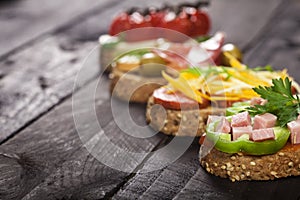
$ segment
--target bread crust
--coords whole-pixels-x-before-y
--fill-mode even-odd
[[[125,73],[115,68],[113,68],[112,72],[110,75],[111,80],[110,89],[111,93],[113,96],[125,101],[140,103],[147,103],[148,99],[152,94],[154,90],[162,86],[163,85],[167,84],[166,80],[164,78],[160,77],[143,77],[139,75],[133,74]],[[116,87],[117,83],[119,85]]]
[[[256,156],[246,155],[242,153],[230,154],[225,153],[214,149],[211,150],[210,153],[200,160],[201,165],[207,172],[220,177],[224,178],[228,178],[232,181],[253,180],[273,180],[277,178],[281,178],[291,176],[300,176],[300,145],[292,145],[288,142],[284,148],[274,154],[261,156]]]
[[[203,109],[178,110],[166,109],[166,115],[165,120],[163,114],[157,109],[161,109],[155,106],[154,99],[151,95],[148,101],[146,113],[146,118],[147,122],[155,131],[159,131],[163,133],[168,135],[181,136],[201,136],[205,131],[208,115],[220,115],[225,112],[225,108],[214,108],[210,107]]]

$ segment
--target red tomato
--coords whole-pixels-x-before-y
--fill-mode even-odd
[[[150,20],[145,17],[138,12],[135,12],[131,14],[130,17],[129,22],[130,20],[131,29],[137,28],[150,27],[152,26]]]
[[[115,35],[120,33],[126,31],[133,29],[146,27],[150,27],[152,26],[150,20],[146,18],[139,13],[135,12],[130,15],[126,13],[122,13],[115,18],[112,23],[109,31],[110,35]],[[132,31],[133,32],[127,32],[126,36],[125,34],[124,36],[126,41],[139,41],[144,40],[151,39],[149,35],[145,34],[145,31],[136,32]]]
[[[143,15],[138,12],[135,12],[130,15],[130,25],[131,25],[130,29],[136,29],[140,28],[151,27],[150,17],[148,16],[144,17]],[[153,37],[149,32],[148,34],[148,30],[144,29],[140,29],[140,30],[131,31],[127,32],[125,37],[126,41],[140,41],[153,39]]]
[[[204,108],[208,107],[210,103],[208,100],[204,99],[202,104],[200,104],[194,100],[187,97],[183,94],[179,92],[174,93],[170,93],[167,88],[163,87],[162,87],[158,89],[157,89],[153,92],[154,102],[163,106],[164,108],[169,109],[177,110],[190,109],[195,109]]]
[[[205,139],[206,137],[206,133],[202,134],[202,135],[199,140],[199,144],[201,145],[204,144]]]
[[[150,11],[150,13],[151,23],[153,27],[156,27],[160,25],[163,18],[165,17],[166,13],[165,11],[159,11],[154,10]]]
[[[210,20],[207,14],[207,13],[204,12],[200,10],[196,10],[196,11],[192,13],[190,19],[192,23],[192,31],[191,36],[196,36],[205,35],[209,32],[210,28]]]
[[[178,16],[173,12],[168,12],[162,20],[160,25],[159,26],[163,28],[174,30],[189,36],[191,32],[192,26],[192,24],[187,15],[185,12],[181,12]]]
[[[127,13],[123,12],[124,13],[121,13],[113,19],[113,23],[112,21],[109,32],[110,35],[115,35],[119,33],[130,29],[131,28],[130,19],[129,15]]]

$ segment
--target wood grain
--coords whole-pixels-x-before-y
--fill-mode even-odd
[[[91,199],[104,197],[121,183],[127,180],[130,173],[123,173],[115,170],[99,162],[83,147],[73,122],[72,101],[68,100],[13,138],[0,147],[7,152],[12,152],[20,158],[0,158],[0,170],[2,171],[0,180],[5,180],[0,185],[2,198],[11,199],[16,196],[19,198],[30,199],[51,199],[74,198],[78,195],[83,195],[78,191],[82,190],[88,193],[88,187],[97,187],[97,192],[93,193]],[[162,138],[161,134],[149,139],[135,139],[123,133],[109,117],[103,119],[103,114],[107,108],[108,89],[107,84],[102,86],[97,90],[96,107],[101,124],[104,128],[105,134],[109,135],[112,142],[127,151],[147,152],[155,148]],[[87,102],[85,97],[90,85],[85,89],[75,94],[80,96],[82,108],[75,110],[82,115],[87,115],[90,113],[85,113],[85,105],[92,102]],[[77,130],[83,131],[87,135],[97,132],[92,124],[94,122],[89,122],[89,126],[77,127]],[[135,169],[141,162],[144,158],[142,156],[141,160],[131,160],[130,166]],[[11,178],[12,183],[9,191],[5,191],[6,185]],[[116,159],[110,154],[106,154],[105,160]],[[14,166],[10,170],[6,170],[8,166]],[[98,136],[102,139],[104,132]],[[109,152],[108,146],[103,148]],[[23,174],[29,174],[29,177],[22,175]],[[5,179],[9,176],[10,179]]]
[[[75,78],[76,74],[82,65],[81,63],[88,53],[94,48],[94,44],[90,43],[81,44],[82,48],[70,51],[62,49],[59,42],[61,38],[48,38],[17,54],[12,55],[8,59],[1,63],[1,71],[4,75],[0,81],[1,86],[0,97],[0,111],[1,109],[0,120],[2,125],[0,129],[0,141],[2,141],[32,120],[48,110],[56,104],[60,102],[63,98],[72,93]],[[87,77],[81,84],[83,84],[96,76],[98,70],[97,63],[95,59],[94,66],[85,72]]]
[[[255,40],[258,35],[265,34],[261,32],[265,27],[268,21],[273,21],[273,17],[274,13],[282,1],[280,0],[252,1],[248,1],[244,0],[238,1],[231,0],[223,1],[212,0],[209,9],[209,13],[211,14],[212,22],[212,32],[220,31],[224,31],[226,34],[226,42],[231,42],[237,45],[243,50],[246,49],[250,45],[255,45]]]
[[[16,132],[17,134],[0,146],[0,199],[151,199],[235,199],[260,198],[269,199],[283,196],[294,199],[300,196],[298,191],[299,179],[291,178],[269,182],[252,182],[232,183],[228,180],[208,175],[200,166],[197,158],[199,146],[196,141],[192,144],[187,152],[179,159],[165,168],[160,170],[148,173],[140,173],[147,167],[146,163],[152,158],[145,156],[135,160],[129,160],[128,165],[130,172],[126,173],[118,171],[106,166],[93,157],[83,146],[77,132],[79,130],[86,134],[87,141],[94,142],[97,130],[90,118],[86,106],[91,104],[90,100],[86,98],[96,82],[95,77],[98,70],[97,66],[92,67],[86,73],[80,89],[76,94],[79,98],[79,108],[76,113],[85,116],[84,125],[75,128],[72,110],[72,102],[68,95],[71,93],[75,74],[83,57],[93,46],[93,42],[97,37],[97,33],[106,30],[107,20],[100,24],[98,19],[104,19],[117,11],[133,4],[125,2],[104,11],[90,16],[86,19],[54,34],[38,40],[31,46],[10,56],[3,61],[2,71],[4,75],[0,83],[6,90],[1,95],[1,111],[7,109],[4,118],[8,124],[3,126],[6,133]],[[265,58],[257,49],[265,52],[270,48],[267,44],[282,37],[282,29],[270,29],[271,33],[268,38],[260,32],[268,24],[274,24],[273,19],[276,19],[278,24],[289,24],[288,20],[291,16],[297,20],[297,7],[293,8],[296,1],[290,0],[291,5],[278,9],[279,1],[268,1],[261,4],[243,0],[238,2],[232,0],[231,4],[218,1],[213,2],[211,10],[213,18],[217,22],[214,28],[221,27],[226,30],[230,41],[235,42],[245,50],[254,49],[246,57],[247,62],[252,64],[263,62]],[[96,104],[96,111],[99,122],[106,132],[99,133],[98,142],[105,136],[125,151],[142,152],[150,152],[162,147],[172,139],[160,134],[148,139],[137,139],[124,134],[116,125],[111,114],[110,101],[108,91],[108,80],[97,89]],[[144,124],[143,112],[145,108],[141,105],[132,108],[132,115],[138,124]],[[236,12],[240,16],[223,23],[225,16],[229,17]],[[299,41],[295,30],[291,39],[287,37],[283,40]],[[24,126],[28,121],[36,119],[37,115],[41,117],[26,128]],[[114,160],[112,154],[108,153],[102,158],[108,160]],[[13,96],[18,93],[30,100],[23,103],[23,98]],[[258,21],[250,27],[243,21]],[[273,18],[282,9],[281,18]],[[105,145],[101,148],[108,152],[110,147]],[[144,4],[154,4],[159,1],[148,1]],[[50,112],[42,116],[50,108],[57,104]],[[161,161],[166,158],[162,154],[157,161]],[[288,30],[294,29],[298,30],[294,24]],[[279,51],[277,56],[283,55],[283,51]],[[262,39],[261,43],[252,43],[259,41],[258,37]],[[29,91],[31,87],[28,95],[22,91]],[[20,121],[24,124],[14,124]],[[26,64],[21,70],[22,63]],[[297,62],[293,56],[292,61]],[[236,30],[237,25],[241,30]],[[49,51],[45,46],[49,46]],[[23,127],[21,131],[16,131]]]
[[[266,28],[268,31],[264,34],[255,47],[250,50],[246,57],[246,61],[249,65],[253,67],[258,66],[264,66],[268,64],[272,65],[274,69],[278,69],[287,68],[290,75],[294,77],[296,81],[300,80],[299,66],[300,62],[300,28],[299,30],[300,22],[300,2],[298,1],[291,0],[282,4],[282,9],[280,9],[279,13],[274,16],[274,19]]]
[[[0,56],[7,53],[24,44],[35,39],[43,34],[56,30],[57,28],[69,23],[74,23],[74,17],[77,20],[82,18],[92,11],[100,9],[108,4],[113,4],[113,1],[101,0],[103,1],[91,0],[79,0],[70,4],[70,2],[66,0],[41,1],[37,0],[25,0],[23,1],[1,1],[0,6],[1,11],[0,18],[0,25],[1,29],[0,34],[1,41]]]

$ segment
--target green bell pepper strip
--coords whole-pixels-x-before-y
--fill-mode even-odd
[[[215,143],[214,147],[218,150],[222,152],[229,153],[236,153],[241,152],[250,155],[262,155],[273,154],[277,152],[284,147],[286,143],[289,138],[290,134],[289,130],[287,128],[279,127],[274,127],[275,140],[268,140],[260,142],[249,141],[249,137],[247,134],[243,135],[234,141],[230,140],[229,134],[215,132],[215,127],[218,122],[214,122],[209,124],[206,130],[206,135],[207,139],[211,140]]]
[[[237,102],[232,105],[232,107],[228,107],[226,110],[226,116],[231,116],[243,111],[248,107],[250,106],[250,102],[248,101],[244,101],[246,102]]]

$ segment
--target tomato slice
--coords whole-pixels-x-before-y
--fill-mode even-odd
[[[204,142],[206,137],[206,133],[205,133],[203,134],[202,134],[199,140],[199,144],[201,145],[205,143]]]
[[[208,100],[204,99],[202,104],[200,104],[196,101],[187,97],[183,94],[179,92],[170,92],[167,88],[163,87],[157,89],[153,92],[154,102],[154,103],[162,105],[164,108],[169,109],[175,110],[194,109],[205,108],[209,106],[210,102]]]

